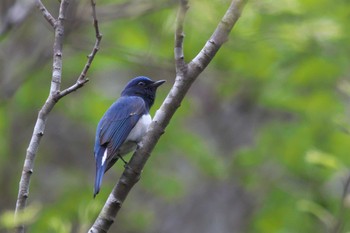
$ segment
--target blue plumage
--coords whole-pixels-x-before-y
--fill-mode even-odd
[[[156,81],[156,82],[146,77],[141,76],[133,79],[128,83],[122,92],[120,98],[115,102],[110,107],[103,116],[98,124],[96,132],[94,152],[96,164],[96,174],[94,190],[94,197],[98,194],[102,181],[104,173],[110,169],[120,157],[136,149],[137,143],[140,142],[151,122],[151,118],[149,114],[149,110],[154,102],[156,90],[159,86],[165,82],[164,80]]]

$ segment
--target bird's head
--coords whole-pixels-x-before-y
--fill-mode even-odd
[[[138,96],[143,98],[146,103],[147,103],[149,108],[153,105],[156,93],[157,88],[165,82],[165,80],[154,81],[148,78],[143,76],[139,76],[129,81],[125,87],[121,94],[121,96]]]

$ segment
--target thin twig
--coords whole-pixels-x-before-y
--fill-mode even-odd
[[[183,42],[184,40],[185,35],[183,31],[183,26],[186,13],[189,7],[188,6],[188,0],[180,0],[180,5],[177,16],[176,20],[175,39],[174,53],[176,70],[176,74],[179,75],[183,76],[187,69],[187,65],[184,60]]]
[[[88,233],[106,233],[112,225],[117,214],[131,189],[140,178],[140,174],[152,151],[177,109],[180,105],[192,83],[209,63],[215,55],[216,51],[220,48],[221,44],[216,43],[213,52],[208,58],[209,60],[198,59],[198,63],[203,69],[196,69],[196,67],[187,67],[192,71],[183,73],[182,69],[177,69],[176,79],[174,84],[159,110],[157,111],[153,120],[149,128],[125,169],[118,182],[110,194],[105,204],[95,222]],[[216,29],[213,35],[225,38],[230,32],[238,17],[228,17],[228,15],[240,15],[246,0],[233,0],[231,5],[222,20],[227,24],[227,30]],[[178,20],[175,38],[176,38],[175,47],[175,59],[182,59],[182,45],[183,41],[182,30],[183,20],[187,8],[187,4],[180,6],[178,17],[181,16],[183,18]],[[182,1],[179,3],[183,4],[188,1]],[[218,28],[222,26],[220,22]],[[236,9],[237,5],[240,8]],[[177,61],[175,66],[178,66]],[[203,49],[208,49],[204,47]]]
[[[36,6],[42,13],[44,17],[54,29],[55,26],[56,20],[47,9],[43,4],[41,1],[42,0],[36,0]]]
[[[93,19],[94,29],[95,27],[96,38],[99,40],[101,40],[102,36],[100,33],[98,23],[96,12],[96,4],[94,0],[91,0],[92,13]]]
[[[96,54],[99,50],[100,43],[102,39],[102,35],[99,30],[99,26],[96,13],[96,7],[95,9],[96,4],[94,0],[91,0],[93,23],[95,30],[95,34],[96,40],[93,48],[91,52],[87,57],[88,58],[86,63],[83,69],[76,82],[76,83],[62,91],[57,93],[54,97],[55,101],[57,101],[63,97],[74,91],[75,91],[80,88],[86,83],[90,80],[86,77],[86,76],[89,69],[93,61]]]

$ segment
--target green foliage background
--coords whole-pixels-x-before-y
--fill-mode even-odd
[[[194,232],[234,232],[289,233],[334,232],[338,222],[349,217],[349,197],[345,197],[343,211],[341,205],[350,163],[349,112],[350,82],[349,78],[350,30],[350,2],[343,0],[326,1],[304,0],[250,0],[227,42],[221,49],[214,60],[196,82],[158,144],[139,182],[125,203],[112,232],[159,232],[164,222],[185,219],[175,232],[190,232],[189,229],[198,229]],[[152,5],[151,10],[116,20],[105,17],[100,20],[101,31],[104,35],[100,50],[95,59],[89,75],[90,81],[85,87],[61,100],[50,115],[46,134],[41,142],[32,178],[29,201],[31,215],[26,220],[30,224],[29,232],[86,232],[102,206],[123,168],[120,163],[105,177],[101,193],[96,199],[92,199],[92,186],[94,177],[93,144],[95,127],[102,114],[117,97],[127,81],[136,75],[145,75],[157,79],[167,79],[167,84],[159,90],[153,114],[161,103],[174,81],[173,48],[174,26],[177,5],[173,2],[160,9],[155,6],[167,1],[144,1]],[[1,54],[2,68],[13,69],[11,83],[26,76],[13,94],[0,100],[0,182],[2,191],[0,203],[0,228],[5,232],[11,225],[10,211],[14,209],[19,179],[26,150],[37,113],[48,95],[50,81],[51,59],[34,66],[29,55],[20,58],[16,56],[29,40],[51,51],[52,31],[36,9],[25,23],[4,36],[0,45],[2,49],[11,43],[19,43],[18,50],[13,51],[13,67]],[[230,3],[222,0],[206,1],[195,0],[191,2],[185,25],[185,57],[188,62],[198,53],[215,28]],[[80,72],[94,40],[93,28],[86,22],[79,27],[72,27],[64,43],[63,88],[72,84]],[[105,9],[123,1],[98,1],[98,7]],[[183,214],[186,206],[205,210],[197,216],[190,215],[192,209]],[[90,8],[82,2],[76,2],[77,13]],[[230,201],[221,205],[217,194],[226,195]],[[345,222],[341,232],[350,231],[350,225]],[[50,9],[55,12],[58,3],[50,3]],[[230,200],[233,191],[243,194]],[[239,210],[234,203],[243,203]],[[230,213],[241,213],[235,217]],[[215,207],[209,208],[209,201]]]

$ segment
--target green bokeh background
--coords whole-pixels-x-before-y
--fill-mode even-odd
[[[348,176],[350,161],[349,112],[350,72],[350,2],[343,0],[328,1],[324,0],[251,0],[247,4],[228,41],[193,86],[153,152],[138,183],[127,198],[111,232],[208,232],[286,233],[335,232],[337,224],[345,223],[340,232],[350,231],[350,225],[343,220],[349,218],[349,198],[344,186]],[[102,114],[118,96],[126,82],[134,76],[145,75],[157,80],[166,79],[167,83],[160,88],[152,115],[161,104],[174,81],[173,43],[177,1],[104,1],[97,1],[97,11],[103,36],[101,47],[88,74],[90,81],[86,86],[64,98],[56,105],[48,120],[45,134],[40,145],[31,182],[29,201],[28,232],[86,232],[92,224],[122,171],[123,166],[119,163],[105,176],[101,192],[96,199],[92,199],[92,186],[95,172],[93,150],[95,128]],[[52,30],[39,11],[33,7],[25,20],[2,35],[0,43],[0,170],[1,197],[0,202],[0,232],[6,232],[10,226],[17,195],[19,181],[26,151],[38,111],[48,96],[51,74]],[[94,31],[91,25],[89,4],[84,1],[71,1],[64,44],[62,89],[73,84],[80,73],[94,42]],[[188,63],[200,50],[215,28],[228,6],[230,1],[216,0],[192,0],[185,22],[185,59]],[[57,15],[58,2],[44,2],[53,15]],[[4,24],[10,0],[2,3],[1,16]]]

